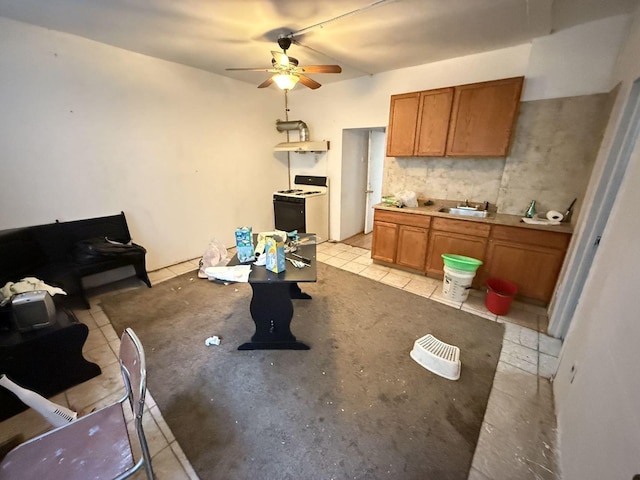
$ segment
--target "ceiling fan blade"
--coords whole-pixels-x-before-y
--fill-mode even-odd
[[[270,77],[267,79],[258,86],[257,88],[265,88],[269,86],[274,82],[273,77]]]
[[[310,78],[303,75],[298,75],[300,83],[311,89],[316,89],[322,86],[321,85],[321,84]]]
[[[289,59],[287,55],[280,52],[275,51],[271,51],[272,55],[275,60],[277,64],[283,67],[287,67],[289,64]]]
[[[267,68],[227,68],[224,70],[229,71],[249,71],[268,72],[277,72],[278,70]]]
[[[339,65],[307,65],[300,68],[306,73],[340,73],[343,71]]]

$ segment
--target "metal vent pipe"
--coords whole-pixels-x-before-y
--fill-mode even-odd
[[[298,139],[302,142],[309,140],[309,131],[307,126],[305,122],[298,120],[285,121],[277,120],[276,123],[276,127],[279,132],[294,130],[298,130],[300,138]]]

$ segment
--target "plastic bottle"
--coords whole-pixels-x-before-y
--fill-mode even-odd
[[[536,212],[535,211],[535,207],[536,201],[534,200],[532,200],[525,215],[528,218],[533,218]]]

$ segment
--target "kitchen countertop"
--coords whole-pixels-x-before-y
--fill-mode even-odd
[[[438,210],[444,207],[455,207],[460,202],[455,202],[433,199],[433,205],[425,206],[424,204],[426,200],[419,200],[419,207],[397,207],[383,203],[378,204],[373,207],[377,209],[391,211],[400,213],[425,215],[450,219],[489,224],[515,227],[536,230],[540,230],[571,234],[573,233],[573,226],[569,223],[561,223],[558,225],[549,225],[527,224],[522,221],[522,216],[497,213],[490,210],[487,217],[479,217],[465,216],[440,212]]]

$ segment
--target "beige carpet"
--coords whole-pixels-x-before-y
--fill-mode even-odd
[[[293,334],[312,347],[307,351],[237,351],[239,345],[249,340],[255,329],[248,310],[252,291],[248,284],[218,285],[187,274],[149,288],[122,293],[103,299],[102,306],[118,333],[130,326],[139,335],[148,355],[149,387],[163,415],[201,479],[466,479],[482,422],[501,347],[504,328],[499,324],[323,264],[318,264],[318,283],[300,284],[313,300],[294,300]],[[462,374],[456,383],[427,371],[408,356],[415,340],[428,333],[461,349]],[[223,338],[220,346],[205,347],[204,340],[213,334]]]

